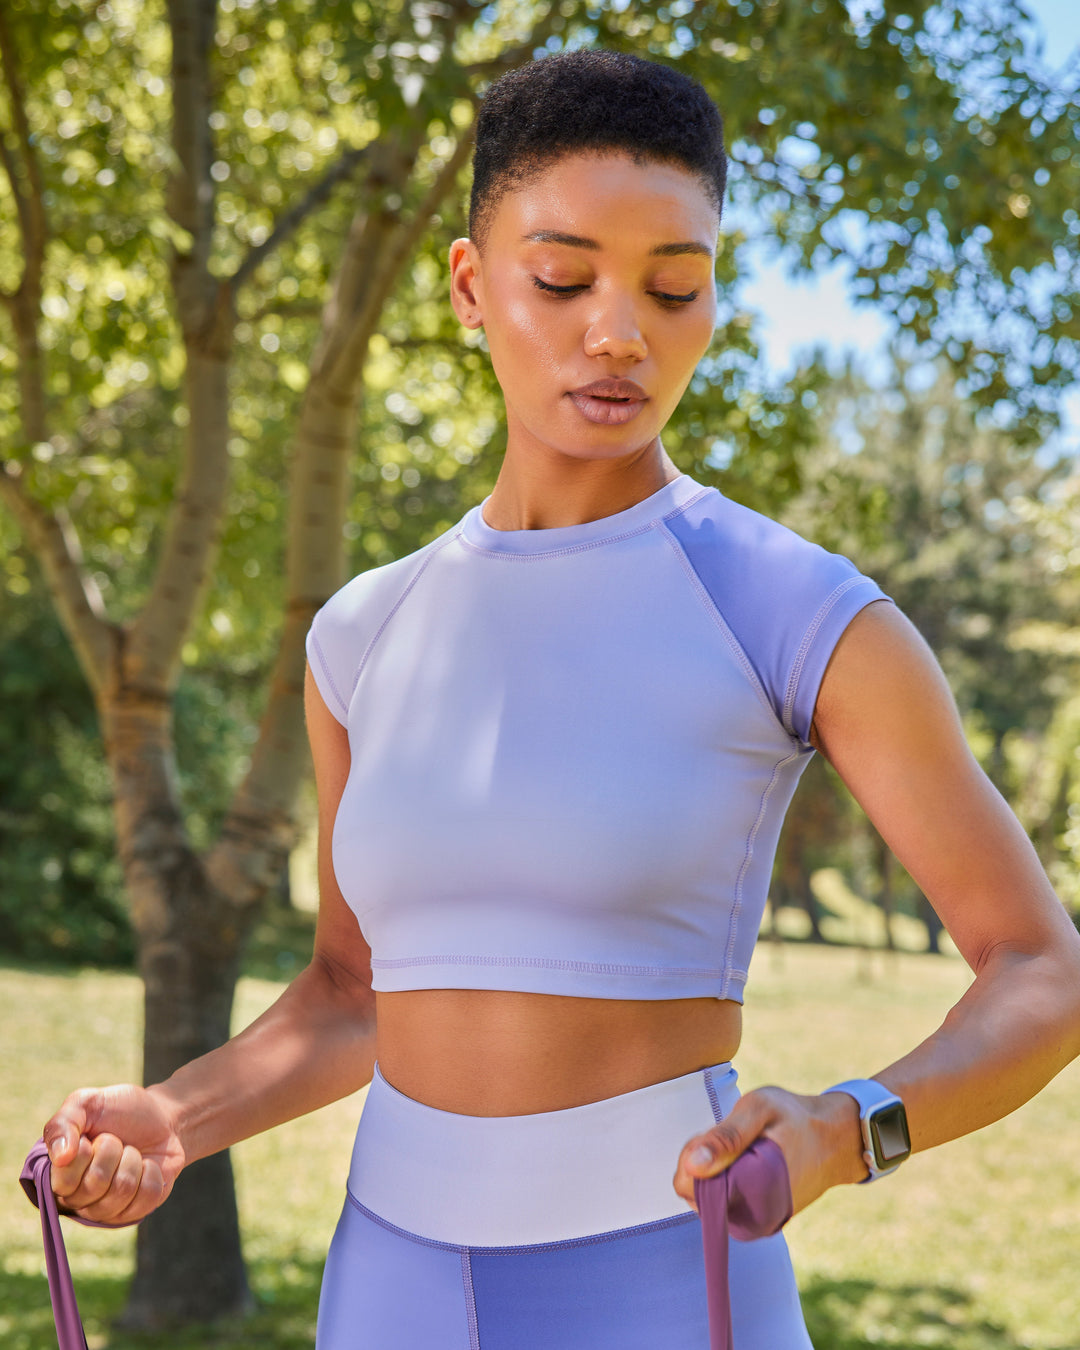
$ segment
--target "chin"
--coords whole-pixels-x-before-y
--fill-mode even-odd
[[[658,442],[662,429],[651,416],[646,426],[639,417],[629,424],[607,426],[592,424],[575,416],[569,419],[561,408],[544,419],[540,418],[526,420],[518,416],[511,419],[516,425],[509,438],[510,442],[520,442],[523,447],[529,444],[575,461],[612,461],[641,454]]]

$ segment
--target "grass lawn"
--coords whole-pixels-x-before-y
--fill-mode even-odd
[[[1080,1180],[1075,1122],[1080,1121],[1080,1068],[1073,1066],[1023,1110],[979,1134],[913,1159],[898,1176],[871,1187],[835,1190],[790,1224],[788,1233],[816,1350],[947,1347],[958,1350],[1080,1350]],[[242,1327],[221,1326],[215,1333],[145,1339],[106,1330],[122,1306],[133,1237],[66,1225],[66,1238],[91,1348],[187,1347],[292,1349],[312,1345],[321,1262],[340,1204],[360,1095],[234,1149],[247,1256],[261,1311]],[[0,1101],[0,1167],[8,1178],[0,1244],[0,1344],[7,1350],[54,1350],[36,1212],[22,1198],[15,1180],[23,1155],[68,1086],[136,1077],[141,988],[133,976],[92,971],[62,973],[11,966],[0,969],[0,1018],[7,1034],[6,1091]],[[969,981],[959,960],[766,944],[759,950],[747,998],[746,1036],[739,1064],[743,1089],[768,1081],[810,1092],[845,1077],[872,1073],[930,1031]],[[237,1026],[257,1015],[282,987],[276,979],[246,978],[238,997]]]

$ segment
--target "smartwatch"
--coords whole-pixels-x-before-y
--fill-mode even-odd
[[[863,1184],[893,1173],[911,1154],[910,1138],[905,1110],[902,1100],[879,1082],[873,1079],[857,1079],[843,1082],[824,1090],[829,1093],[842,1092],[854,1098],[860,1108],[860,1122],[864,1145],[863,1158],[870,1172]]]

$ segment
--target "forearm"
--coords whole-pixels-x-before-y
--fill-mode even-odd
[[[941,1027],[907,1055],[874,1075],[903,1099],[908,1117],[913,1150],[929,1148],[990,1124],[1025,1103],[1080,1053],[1080,943],[1071,940],[1051,951],[1031,956],[1001,948],[984,963],[972,985],[947,1016]]]
[[[1070,931],[1049,950],[1036,957],[1001,948],[983,964],[972,986],[949,1014],[941,1028],[904,1057],[874,1075],[905,1102],[914,1149],[925,1149],[981,1128],[1024,1104],[1080,1052],[1080,940]],[[866,1179],[858,1106],[845,1092],[800,1096],[772,1086],[748,1092],[721,1123],[687,1142],[676,1169],[675,1190],[692,1204],[694,1178],[709,1176],[727,1166],[759,1136],[768,1135],[780,1145],[787,1159],[796,1213],[831,1187]]]
[[[315,961],[294,980],[275,1003],[252,1024],[221,1047],[180,1068],[168,1080],[151,1088],[173,1121],[188,1163],[274,1126],[319,1108],[360,1088],[371,1079],[375,1057],[374,995],[338,981],[328,966]]]

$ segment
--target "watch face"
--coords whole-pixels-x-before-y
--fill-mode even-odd
[[[868,1123],[876,1166],[882,1170],[897,1166],[909,1157],[911,1149],[905,1110],[901,1103],[881,1107],[870,1115]]]

